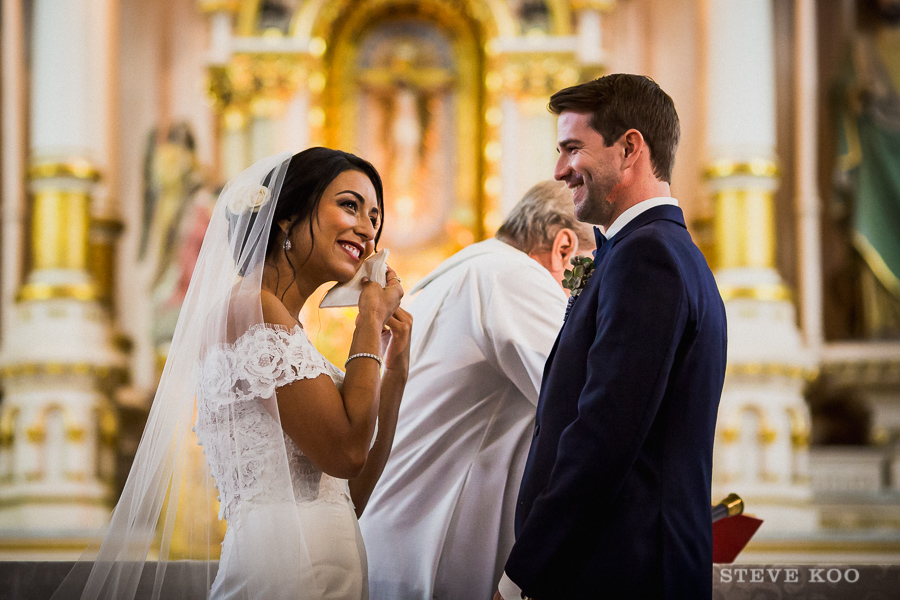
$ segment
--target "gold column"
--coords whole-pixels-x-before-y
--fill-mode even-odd
[[[17,296],[17,301],[69,298],[81,300],[93,300],[97,298],[97,289],[87,271],[89,241],[91,188],[100,178],[98,171],[86,160],[72,159],[65,161],[36,163],[29,171],[32,192],[31,213],[30,267],[26,282]]]
[[[50,188],[35,191],[32,215],[32,266],[34,270],[53,269],[85,270],[87,266],[87,235],[90,221],[88,211],[90,198],[86,192]]]
[[[756,159],[747,161],[717,161],[711,165],[706,174],[713,192],[715,215],[713,226],[714,239],[712,257],[713,269],[717,271],[747,269],[776,271],[776,248],[774,195],[778,174],[777,163],[768,159]],[[724,301],[739,298],[746,298],[762,300],[790,300],[791,292],[782,282],[757,281],[744,285],[730,284],[722,285],[720,290]]]

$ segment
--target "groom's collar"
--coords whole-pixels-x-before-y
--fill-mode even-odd
[[[679,206],[677,199],[670,197],[655,197],[640,202],[630,207],[621,214],[607,229],[605,235],[606,239],[610,239],[625,227],[630,222],[639,215],[652,208],[665,205]]]
[[[635,230],[649,223],[659,220],[668,220],[686,228],[683,212],[679,206],[667,203],[663,203],[655,206],[651,206],[635,215],[615,234],[614,239],[604,236],[597,227],[593,227],[598,249],[593,252],[596,261],[611,247]]]

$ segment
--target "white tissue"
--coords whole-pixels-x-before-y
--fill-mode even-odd
[[[320,308],[357,306],[361,290],[362,278],[366,277],[370,280],[378,283],[384,287],[386,283],[387,258],[389,253],[388,249],[382,249],[367,258],[357,271],[352,279],[344,283],[339,283],[332,287],[325,295],[319,305]]]

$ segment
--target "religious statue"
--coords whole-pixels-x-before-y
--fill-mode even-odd
[[[847,62],[837,85],[838,110],[840,115],[838,171],[838,215],[847,220],[853,245],[861,260],[857,272],[858,315],[852,328],[854,334],[869,338],[893,338],[900,334],[900,243],[897,232],[900,227],[900,112],[900,3],[895,0],[860,3],[858,30],[852,42]]]
[[[150,302],[152,344],[159,364],[163,363],[175,330],[175,326],[200,249],[215,200],[206,185],[197,163],[194,137],[189,124],[181,122],[172,125],[162,132],[155,129],[148,138],[144,167],[144,207],[139,259],[145,270],[147,291]]]

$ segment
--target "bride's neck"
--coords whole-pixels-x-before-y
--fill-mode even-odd
[[[306,280],[302,271],[294,271],[284,260],[285,264],[266,264],[262,277],[261,286],[281,300],[287,310],[296,318],[309,297],[318,286]]]

